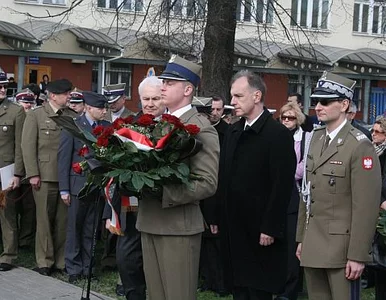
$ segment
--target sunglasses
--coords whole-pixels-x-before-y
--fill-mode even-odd
[[[8,87],[8,86],[9,85],[0,85],[0,90],[4,88],[6,91]]]
[[[334,99],[328,99],[320,98],[316,100],[319,102],[317,103],[319,103],[323,106],[327,106],[332,103],[337,101],[341,101],[343,99],[338,98]]]
[[[373,134],[385,134],[385,132],[376,130],[374,129],[372,129],[371,132]]]
[[[288,116],[282,115],[281,118],[282,121],[288,120],[289,121],[293,121],[297,119],[295,116]]]

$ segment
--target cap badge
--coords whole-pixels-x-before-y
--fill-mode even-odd
[[[173,63],[175,60],[177,56],[176,54],[173,54],[170,59],[169,62],[169,63]]]

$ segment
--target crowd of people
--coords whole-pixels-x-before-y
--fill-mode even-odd
[[[95,278],[92,248],[96,228],[104,227],[105,246],[101,264],[105,268],[118,268],[117,293],[131,300],[166,300],[196,300],[197,289],[215,291],[220,297],[232,294],[234,300],[296,300],[303,287],[304,273],[309,299],[359,299],[361,275],[367,263],[372,261],[371,252],[379,209],[386,209],[386,187],[383,183],[386,145],[386,118],[378,118],[370,133],[355,121],[356,106],[353,100],[355,81],[324,71],[311,97],[316,99],[315,118],[302,113],[302,98],[300,94],[289,94],[276,121],[265,105],[266,86],[261,76],[246,70],[238,71],[232,78],[230,93],[234,116],[229,123],[224,120],[225,99],[215,96],[206,104],[207,110],[191,105],[200,81],[201,66],[174,55],[161,75],[144,78],[138,88],[142,110],[137,115],[125,107],[125,84],[105,85],[102,94],[75,89],[67,78],[44,82],[46,100],[37,106],[40,96],[39,85],[29,85],[15,94],[16,103],[7,99],[7,78],[5,72],[0,73],[0,119],[2,128],[0,138],[0,168],[14,163],[14,174],[7,189],[6,203],[0,211],[3,251],[0,257],[0,272],[12,270],[19,248],[35,245],[36,271],[47,277],[54,272],[66,272],[70,283],[76,283],[86,277]],[[50,117],[59,115],[71,116],[78,127],[92,134],[94,126],[108,126],[118,118],[137,117],[143,114],[151,114],[158,119],[163,114],[173,114],[184,122],[200,127],[197,137],[203,145],[199,153],[186,159],[193,177],[191,186],[180,184],[166,185],[152,190],[144,189],[138,199],[131,195],[115,194],[112,204],[119,217],[124,235],[117,235],[112,224],[112,208],[105,203],[103,193],[96,185],[85,195],[79,196],[88,174],[75,172],[70,166],[81,161],[82,141],[57,125]],[[380,268],[375,269],[376,300],[386,299],[386,272]]]

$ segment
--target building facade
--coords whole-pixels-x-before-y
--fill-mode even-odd
[[[170,54],[175,53],[198,60],[203,47],[203,32],[207,9],[206,0],[33,0],[2,0],[0,6],[0,67],[17,80],[19,89],[24,84],[32,82],[39,83],[45,73],[52,79],[67,77],[80,89],[100,91],[103,84],[126,82],[127,106],[133,110],[139,110],[137,85],[146,75],[150,67],[154,67],[157,75],[161,72]],[[384,99],[386,84],[386,60],[384,35],[386,30],[386,5],[381,0],[344,0],[340,1],[324,0],[239,0],[235,14],[237,24],[234,60],[234,70],[248,68],[262,75],[267,83],[268,89],[266,100],[267,106],[278,110],[286,102],[288,92],[299,92],[304,95],[306,112],[311,113],[314,105],[309,97],[316,82],[323,70],[329,70],[356,80],[355,100],[360,111],[359,117],[369,122],[385,110]]]

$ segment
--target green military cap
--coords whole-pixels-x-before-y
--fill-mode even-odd
[[[318,81],[314,92],[311,96],[311,98],[322,98],[327,100],[331,98],[331,101],[335,100],[338,98],[348,99],[351,101],[353,98],[356,81],[347,78],[339,75],[325,71],[321,77]]]
[[[200,81],[202,67],[195,63],[187,60],[176,55],[172,55],[164,71],[159,77],[161,79],[165,79],[181,81],[188,81],[197,87]]]
[[[192,103],[192,106],[196,107],[198,112],[205,113],[209,114],[211,111],[212,101],[212,97],[196,97],[194,96],[191,105]]]

